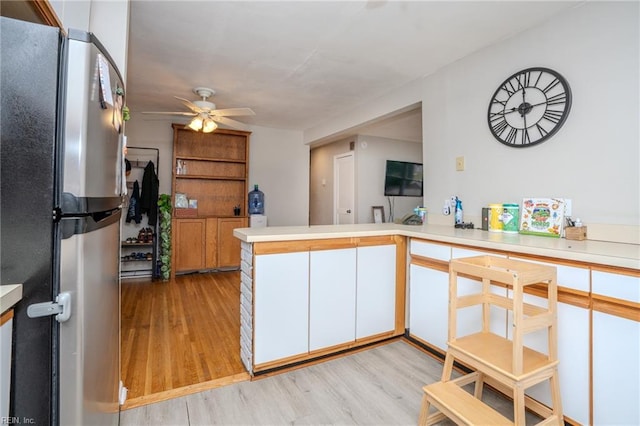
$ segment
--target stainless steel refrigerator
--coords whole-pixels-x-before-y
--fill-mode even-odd
[[[124,92],[122,79],[110,56],[92,34],[73,30],[64,36],[58,29],[2,17],[0,26],[1,170],[0,188],[1,284],[23,283],[23,299],[15,306],[11,382],[10,417],[23,423],[76,425],[117,424],[119,407],[119,261],[122,169],[123,165],[121,115]]]

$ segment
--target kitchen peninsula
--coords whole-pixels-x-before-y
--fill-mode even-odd
[[[579,423],[602,423],[601,419],[626,423],[640,420],[636,403],[640,396],[640,371],[636,360],[640,358],[640,245],[587,240],[582,241],[461,229],[439,225],[359,224],[333,226],[242,228],[234,230],[234,235],[242,241],[241,330],[241,355],[246,368],[252,374],[397,336],[404,335],[440,356],[446,352],[448,291],[448,264],[451,259],[488,254],[550,265],[557,267],[560,379],[564,413],[567,419]],[[551,399],[548,389],[535,386],[526,393],[530,397],[549,406]],[[543,292],[534,288],[525,295],[527,303],[544,303]],[[524,343],[543,352],[545,342],[533,334]],[[505,310],[502,332],[509,337],[509,315]]]

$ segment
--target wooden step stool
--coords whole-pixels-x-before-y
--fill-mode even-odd
[[[545,419],[541,424],[562,424],[563,420],[557,368],[557,293],[556,268],[543,265],[491,256],[479,256],[451,260],[449,268],[449,308],[448,347],[441,382],[425,386],[419,423],[429,425],[448,417],[460,424],[502,424],[505,418],[488,407],[480,400],[484,383],[488,383],[503,393],[514,396],[514,422],[509,424],[525,425],[525,406],[531,408]],[[480,332],[460,337],[457,336],[457,309],[481,304],[482,314],[482,328]],[[490,308],[493,305],[513,312],[512,339],[496,335],[490,331]],[[525,396],[526,389],[546,380],[550,380],[552,405],[551,409]],[[541,329],[547,329],[549,354],[542,354],[523,345],[524,335]],[[547,291],[547,307],[543,308],[523,302],[524,287],[532,285],[543,286]],[[482,279],[482,290],[476,294],[458,296],[457,278],[459,274]],[[451,379],[454,360],[463,363],[476,372],[455,380]],[[513,292],[512,298],[492,293],[490,289],[492,285],[503,285]],[[459,387],[475,381],[474,397]],[[429,415],[428,410],[431,404],[440,412]]]

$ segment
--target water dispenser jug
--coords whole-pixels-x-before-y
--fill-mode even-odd
[[[253,191],[249,192],[248,197],[248,215],[264,215],[264,192],[260,191],[257,184],[256,184]]]

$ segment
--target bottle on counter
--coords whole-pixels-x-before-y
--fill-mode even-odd
[[[462,224],[463,222],[463,212],[462,203],[460,199],[456,197],[455,202],[455,224]]]
[[[264,192],[260,191],[258,185],[256,184],[253,191],[249,192],[248,197],[248,215],[264,215]]]

